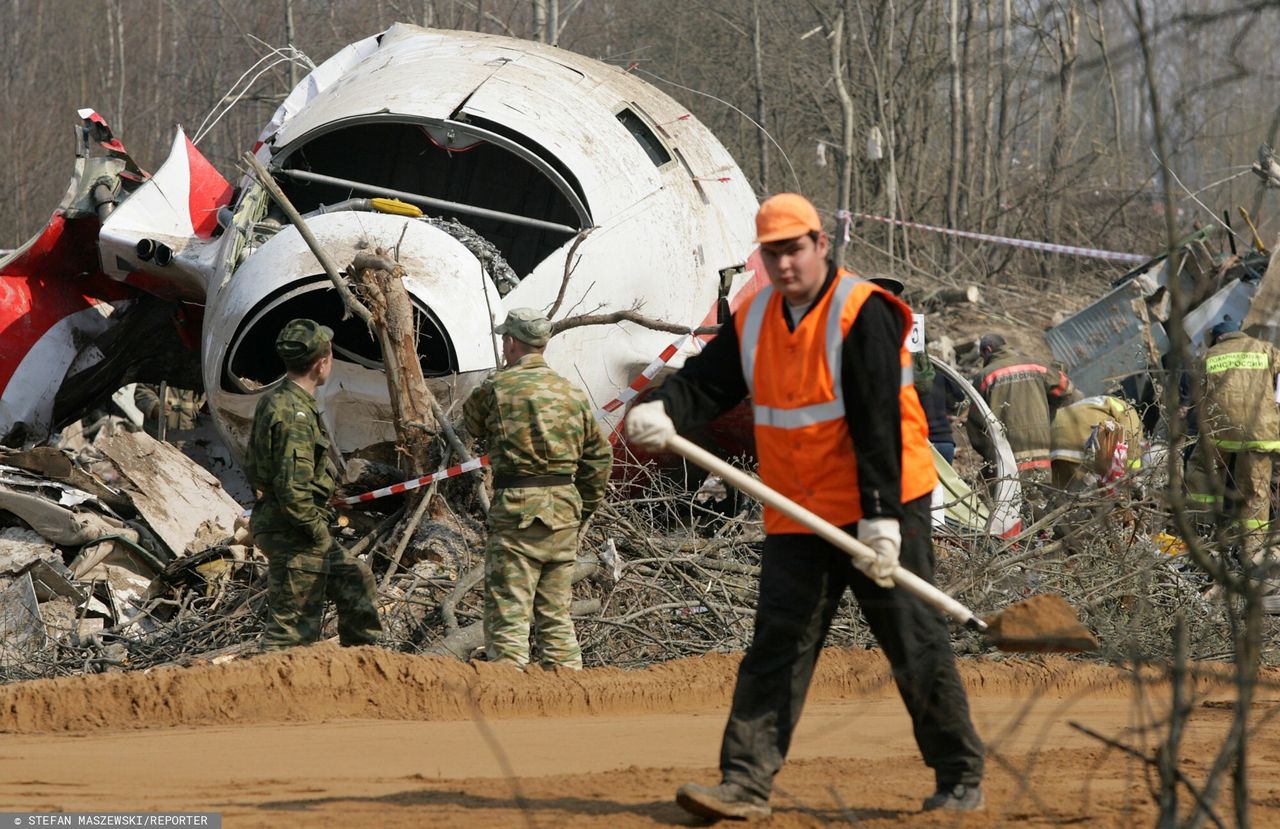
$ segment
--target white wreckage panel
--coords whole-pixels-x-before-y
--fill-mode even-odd
[[[155,440],[144,432],[122,432],[97,440],[94,445],[120,470],[119,485],[128,495],[142,518],[177,558],[203,549],[233,534],[235,521],[243,510],[224,490],[213,475],[196,465],[171,444]]]
[[[243,535],[234,526],[243,509],[223,491],[217,480],[170,444],[158,442],[144,432],[101,433],[94,446],[83,448],[78,463],[68,454],[51,449],[6,453],[4,459],[24,466],[0,465],[0,511],[11,525],[0,529],[0,672],[12,676],[28,658],[64,635],[79,643],[108,628],[132,636],[147,629],[150,622],[138,613],[161,571],[176,561],[200,553],[241,550],[239,561],[249,555],[233,543]],[[105,500],[135,516],[132,520],[121,516]],[[77,481],[103,497],[74,486],[66,480]],[[89,463],[92,474],[78,464]]]

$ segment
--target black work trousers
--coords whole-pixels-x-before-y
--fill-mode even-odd
[[[902,590],[882,588],[854,568],[849,555],[814,535],[783,534],[766,537],[760,575],[760,594],[752,642],[740,666],[720,761],[723,778],[767,799],[787,753],[825,637],[846,587],[851,588],[871,629],[890,662],[895,680],[912,721],[915,738],[926,764],[934,770],[938,785],[977,784],[983,775],[983,747],[971,723],[966,695],[957,673],[946,623],[941,614]],[[905,504],[900,564],[932,583],[934,563],[927,497]],[[856,525],[844,528],[856,536]]]

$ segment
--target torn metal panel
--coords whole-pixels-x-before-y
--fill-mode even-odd
[[[31,576],[24,573],[0,591],[0,667],[20,665],[34,652],[44,648],[47,643],[47,636]]]
[[[1237,321],[1245,320],[1249,314],[1259,287],[1258,282],[1235,279],[1186,314],[1183,323],[1193,354],[1201,354],[1208,349],[1207,335],[1210,329],[1227,315]]]
[[[95,502],[96,496],[76,486],[60,482],[38,474],[31,474],[24,470],[0,464],[0,487],[29,492],[39,491],[45,498],[62,506],[73,507]]]
[[[1023,496],[1016,462],[1006,436],[1005,428],[973,385],[953,367],[933,355],[928,356],[935,369],[961,388],[970,405],[968,417],[977,417],[982,421],[996,451],[996,472],[999,478],[995,481],[991,507],[984,517],[980,511],[972,510],[969,514],[970,519],[985,518],[985,533],[1003,538],[1017,534],[1022,529],[1021,512]],[[957,486],[955,493],[957,498],[962,494]],[[960,518],[962,513],[958,511],[955,517]],[[935,465],[942,459],[938,455]]]
[[[30,479],[32,485],[47,486],[53,481],[71,488],[63,492],[75,491],[91,494],[113,511],[126,517],[132,517],[131,507],[125,498],[95,477],[77,466],[65,450],[49,446],[40,446],[27,450],[12,451],[0,449],[0,482],[8,481],[14,484],[13,472],[8,468],[17,468],[36,477]],[[65,505],[73,505],[60,496],[59,502]]]
[[[113,211],[100,228],[99,237],[102,271],[111,277],[163,298],[179,298],[197,303],[204,303],[208,280],[218,253],[218,243],[210,241],[217,226],[217,211],[231,200],[232,188],[178,128],[169,157],[158,171]]]
[[[1135,279],[1126,282],[1083,310],[1046,332],[1045,339],[1055,357],[1065,365],[1072,380],[1086,396],[1113,392],[1124,378],[1144,374],[1153,366],[1159,366],[1159,357],[1167,348],[1167,337],[1161,323],[1152,320],[1147,309],[1142,280]]]
[[[77,129],[77,155],[69,188],[45,227],[21,248],[0,263],[0,442],[12,446],[30,445],[44,439],[52,428],[54,399],[67,372],[79,361],[101,359],[101,353],[93,353],[92,341],[114,325],[120,311],[129,305],[136,294],[100,272],[97,243],[100,216],[142,180],[142,174],[98,115],[91,110],[81,110],[82,125]],[[100,188],[103,179],[112,183]]]
[[[232,536],[236,517],[242,512],[238,504],[224,491],[216,478],[198,466],[175,447],[156,440],[144,432],[123,432],[100,439],[94,443],[112,462],[121,473],[123,486],[147,524],[178,558],[192,551],[188,547],[200,537],[203,525],[211,521],[227,538]]]
[[[1270,259],[1257,292],[1247,314],[1243,318],[1243,330],[1250,335],[1280,346],[1280,254]],[[1280,237],[1271,248],[1280,252]]]
[[[330,127],[335,122],[383,113],[389,113],[430,118],[449,118],[495,70],[521,56],[523,42],[497,37],[457,37],[448,32],[426,30],[408,24],[397,24],[370,43],[371,39],[354,44],[326,62],[314,73],[326,76],[317,80],[324,88],[301,105],[286,98],[286,106],[292,105],[296,112],[281,117],[272,141],[276,147],[284,146],[309,133]]]
[[[0,485],[0,509],[14,514],[41,536],[55,544],[63,546],[77,546],[89,543],[108,535],[130,536],[135,543],[138,538],[136,531],[128,529],[123,522],[108,516],[86,511],[74,511],[51,501],[40,491],[20,492]]]
[[[60,597],[70,599],[77,604],[86,598],[86,594],[72,582],[73,574],[60,560],[37,559],[23,570],[31,577],[37,598],[41,602],[47,602]]]

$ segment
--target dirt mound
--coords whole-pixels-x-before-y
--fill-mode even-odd
[[[14,733],[272,722],[310,722],[355,718],[438,720],[462,720],[481,714],[488,718],[606,714],[680,713],[728,705],[741,654],[716,654],[664,663],[638,672],[599,667],[581,672],[530,670],[527,674],[482,663],[468,664],[445,658],[407,655],[376,648],[340,649],[325,645],[263,655],[226,664],[41,680],[0,687],[0,731]],[[1125,694],[1130,687],[1126,671],[1050,657],[1033,660],[962,660],[961,670],[965,683],[977,693],[1062,696],[1080,692]],[[886,661],[878,651],[826,650],[819,662],[810,695],[813,699],[859,699],[896,695]]]
[[[1076,612],[1062,597],[1055,594],[1037,595],[1015,604],[987,620],[989,637],[1006,651],[1039,652],[1061,651],[1070,652],[1098,650],[1098,641],[1079,620]]]

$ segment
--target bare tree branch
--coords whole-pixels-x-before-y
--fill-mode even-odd
[[[564,299],[570,279],[577,265],[575,258],[576,252],[580,245],[595,228],[584,228],[575,238],[566,256],[561,284],[555,300],[546,315],[549,319],[557,313]]]
[[[367,325],[372,326],[372,313],[352,294],[338,268],[310,229],[306,222],[262,163],[251,152],[245,152],[241,157],[249,172],[278,204],[297,229],[319,262],[340,296],[344,307],[343,320],[349,319],[353,313]]]
[[[624,322],[629,322],[648,329],[678,334],[690,333],[689,327],[644,316],[635,310],[629,309],[610,313],[582,315],[563,319],[552,324],[552,335],[575,328],[594,325],[609,325]],[[695,335],[718,333],[720,327],[716,325],[691,329]]]

